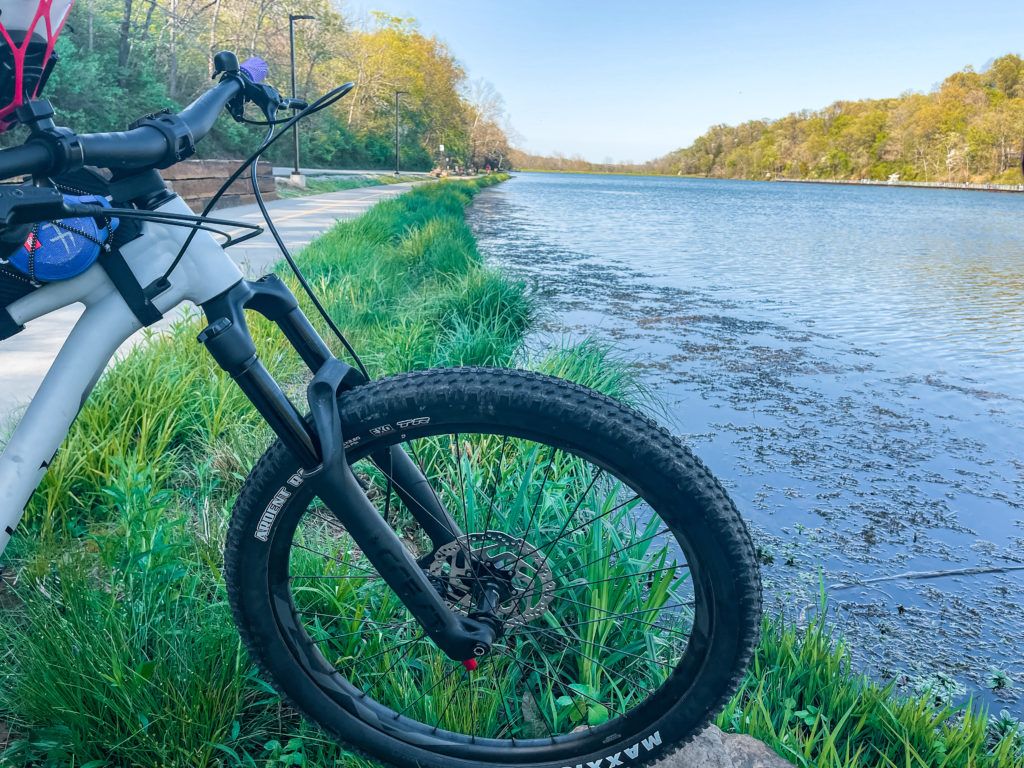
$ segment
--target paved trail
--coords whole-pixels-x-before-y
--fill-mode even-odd
[[[0,428],[10,425],[34,395],[50,364],[82,311],[82,307],[76,304],[35,320],[19,334],[0,343]],[[412,184],[405,183],[375,187],[367,187],[333,193],[269,202],[268,206],[273,219],[289,249],[297,250],[328,229],[339,220],[350,219],[364,212],[377,202],[399,195],[411,188]],[[260,237],[228,251],[249,278],[264,274],[281,256],[270,234],[265,231]],[[221,218],[238,219],[261,223],[262,218],[256,205],[217,209],[213,215]],[[143,337],[140,331],[122,347],[122,352]],[[165,327],[174,318],[165,318],[156,328]]]

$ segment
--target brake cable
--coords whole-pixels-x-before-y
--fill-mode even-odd
[[[248,169],[255,199],[269,231],[291,270],[306,294],[335,337],[339,340],[365,378],[371,378],[362,360],[351,343],[331,317],[313,290],[285,243],[271,217],[258,184],[258,162],[264,152],[290,130],[294,130],[299,121],[323,110],[337,102],[355,86],[351,83],[347,83],[330,91],[285,121],[280,121],[267,114],[268,131],[260,145],[225,181],[204,208],[200,218],[205,218],[234,182]],[[175,258],[164,274],[162,279],[167,280],[184,255],[200,227],[196,227],[189,234]],[[257,235],[255,232],[230,244],[236,244]],[[276,130],[278,125],[283,125],[280,131]],[[264,107],[265,114],[270,107]]]

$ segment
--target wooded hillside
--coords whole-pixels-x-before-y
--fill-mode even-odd
[[[907,93],[897,98],[836,102],[822,110],[797,112],[777,120],[754,120],[735,126],[715,125],[689,146],[646,164],[647,172],[757,179],[776,177],[884,180],[897,173],[901,180],[1020,183],[1024,138],[1024,60],[1013,54],[996,59],[983,73],[968,68],[945,79],[937,89],[929,93]]]
[[[122,128],[136,118],[164,107],[181,107],[209,85],[211,53],[224,49],[234,50],[242,59],[255,54],[269,60],[269,81],[285,93],[290,92],[288,14],[312,14],[317,19],[296,21],[297,76],[299,97],[315,98],[336,85],[353,79],[358,87],[331,110],[307,120],[302,134],[303,164],[326,167],[386,167],[394,163],[394,91],[403,91],[400,116],[403,167],[427,169],[439,161],[441,143],[453,163],[497,166],[505,161],[508,151],[501,97],[487,84],[470,82],[463,67],[443,42],[420,33],[414,20],[375,13],[363,21],[349,17],[325,0],[121,0],[78,0],[57,49],[61,60],[45,92],[58,110],[59,122],[82,132]],[[201,156],[240,157],[253,147],[259,130],[224,119],[200,149]],[[271,158],[285,163],[291,157],[288,141],[281,141]]]

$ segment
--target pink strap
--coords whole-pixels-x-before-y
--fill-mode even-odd
[[[50,14],[54,0],[40,0],[35,14],[26,32],[25,38],[20,46],[15,45],[10,35],[0,21],[0,33],[11,49],[14,61],[15,77],[15,84],[12,104],[0,109],[0,122],[24,103],[23,93],[24,89],[24,62],[33,32],[41,19],[45,21],[47,46],[43,60],[44,67],[52,54],[57,39],[70,12],[70,5],[62,20],[54,31]],[[32,94],[32,98],[38,95],[39,85],[38,82]],[[0,125],[0,131],[4,130]]]

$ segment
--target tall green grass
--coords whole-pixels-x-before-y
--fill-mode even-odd
[[[221,549],[228,514],[242,479],[271,437],[256,413],[194,340],[202,322],[191,317],[134,349],[104,376],[32,500],[0,591],[0,735],[0,764],[16,766],[177,766],[364,765],[292,713],[254,673],[237,639],[223,589]],[[523,342],[535,321],[537,308],[524,286],[486,267],[464,220],[464,208],[478,189],[498,178],[423,186],[336,227],[302,251],[302,267],[376,375],[441,364],[527,364],[635,402],[645,398],[629,368],[606,348],[592,342],[556,349],[540,360],[526,361]],[[725,727],[754,734],[800,766],[1021,767],[1021,736],[1010,721],[994,729],[981,711],[937,709],[927,700],[904,700],[850,672],[848,656],[821,621],[802,631],[770,621],[750,675],[718,721]],[[252,327],[262,358],[289,389],[300,393],[305,376],[300,361],[268,324],[255,319]],[[540,703],[555,717],[580,714],[554,700]],[[603,682],[581,664],[580,681],[599,690]]]
[[[881,685],[852,670],[849,653],[843,640],[835,635],[824,618],[826,602],[823,594],[818,615],[802,631],[776,618],[765,620],[762,641],[741,689],[717,719],[721,728],[758,736],[797,766],[820,768],[1017,768],[1024,765],[1024,730],[1013,719],[990,718],[985,710],[966,703],[959,706],[937,706],[932,697],[905,698],[894,695],[891,686]]]

